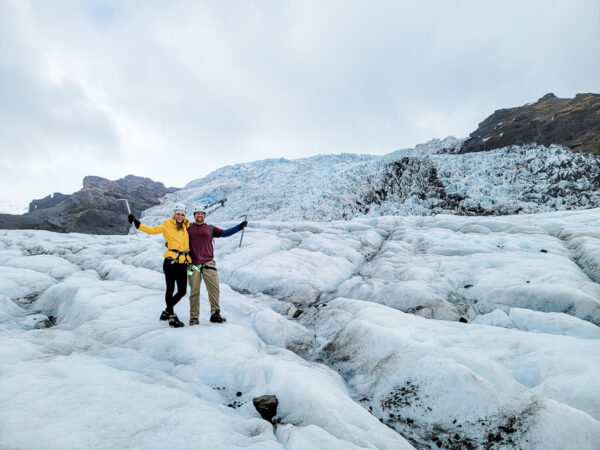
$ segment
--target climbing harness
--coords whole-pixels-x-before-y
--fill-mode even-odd
[[[168,249],[169,251],[177,254],[176,258],[175,259],[171,258],[172,259],[172,263],[176,263],[175,262],[179,263],[179,258],[182,254],[184,257],[186,261],[189,254],[189,252],[187,251],[182,251],[170,249]]]
[[[188,265],[188,269],[187,273],[190,277],[193,274],[194,270],[199,272],[201,274],[204,269],[208,269],[217,271],[216,267],[206,265],[206,263],[204,263],[199,266],[197,265],[192,264]]]

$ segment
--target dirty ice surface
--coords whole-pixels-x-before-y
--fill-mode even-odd
[[[189,307],[187,296],[174,308],[186,326],[175,330],[157,319],[164,306],[164,279],[161,270],[164,244],[160,236],[96,236],[30,231],[0,231],[0,448],[278,448],[486,448],[593,449],[600,440],[600,210],[503,217],[380,217],[341,222],[250,222],[240,249],[239,234],[214,241],[221,285],[221,308],[227,324],[209,324],[207,293],[202,287],[200,326],[188,327]],[[252,404],[252,397],[274,393],[279,399],[277,427],[261,419]],[[225,228],[234,223],[214,223]]]

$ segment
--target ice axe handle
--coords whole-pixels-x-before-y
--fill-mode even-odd
[[[242,230],[242,232],[240,240],[239,247],[237,248],[241,248],[242,244],[243,236],[244,236],[245,226]],[[244,216],[240,216],[240,218],[244,217],[244,221],[248,220],[247,219],[247,215],[242,215]]]
[[[131,211],[129,203],[127,199],[119,199],[117,200],[124,201],[127,208],[128,214],[131,214]],[[135,227],[132,223],[133,230],[135,233]]]
[[[129,203],[127,199],[119,199],[117,200],[124,201],[129,215],[130,213],[131,215],[131,211]]]

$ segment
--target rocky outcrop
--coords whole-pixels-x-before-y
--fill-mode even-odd
[[[558,98],[550,92],[534,103],[514,108],[498,110],[478,125],[479,126],[462,145],[460,152],[465,153],[484,151],[515,145],[521,145],[533,143],[548,146],[552,144],[562,145],[570,148],[574,151],[580,151],[600,153],[600,94],[578,94],[572,99],[564,99]]]
[[[45,197],[41,199],[35,199],[30,202],[29,207],[29,212],[33,212],[33,211],[52,207],[57,205],[63,201],[68,199],[71,196],[60,193],[55,193]]]
[[[279,402],[275,395],[262,395],[264,396],[257,397],[253,399],[253,403],[256,409],[264,420],[274,424],[273,419],[277,413]]]
[[[0,229],[38,229],[59,232],[76,232],[94,234],[127,234],[130,228],[127,218],[127,212],[126,207],[122,199],[127,199],[134,215],[140,216],[142,211],[158,204],[166,194],[176,191],[178,188],[166,188],[162,183],[146,178],[128,175],[126,177],[113,181],[98,176],[86,176],[83,181],[83,188],[71,195],[67,195],[56,193],[43,199],[31,201],[30,212],[22,215],[0,214]]]

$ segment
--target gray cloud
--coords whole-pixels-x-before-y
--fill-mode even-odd
[[[95,108],[78,85],[68,81],[55,84],[43,79],[25,68],[8,67],[0,63],[0,97],[2,101],[0,105],[0,150],[3,158],[13,156],[18,159],[37,155],[40,150],[51,153],[65,151],[77,151],[82,148],[93,149],[101,154],[109,154],[113,157],[118,157],[119,149],[118,137],[109,117]]]
[[[4,127],[0,129],[0,149],[10,143],[33,157],[70,148],[87,148],[87,161],[71,167],[76,190],[83,176],[92,173],[113,178],[134,172],[178,187],[225,164],[279,156],[291,158],[320,153],[359,152],[384,153],[446,135],[465,136],[496,109],[533,101],[550,91],[564,97],[600,89],[600,3],[593,0],[565,2],[554,1],[502,2],[457,1],[400,2],[386,1],[219,2],[176,1],[166,7],[163,3],[142,1],[102,1],[22,2],[0,6],[3,19],[1,53],[2,94],[12,99],[0,106]]]
[[[51,43],[42,40],[29,30],[31,25],[26,19],[28,9],[25,4],[15,3],[13,8],[3,5],[0,15],[0,170],[3,174],[2,189],[4,199],[12,198],[24,205],[34,196],[42,196],[61,189],[69,190],[81,184],[81,176],[75,168],[90,170],[90,164],[108,157],[116,161],[121,158],[120,140],[111,117],[97,107],[77,81],[66,76],[53,77],[51,73],[52,55],[46,49]]]

